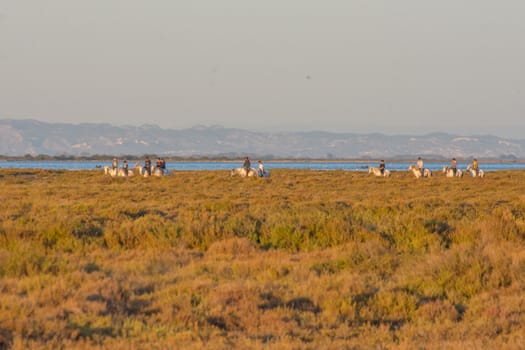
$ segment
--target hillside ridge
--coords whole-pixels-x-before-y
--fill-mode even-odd
[[[300,158],[339,159],[411,158],[418,155],[436,159],[449,157],[497,159],[516,159],[525,157],[525,139],[518,140],[489,135],[457,135],[439,132],[422,135],[389,135],[378,133],[361,134],[357,133],[317,131],[299,132],[266,132],[218,126],[198,126],[182,129],[166,129],[149,123],[139,126],[117,126],[106,123],[50,123],[29,119],[20,120],[8,119],[0,119],[0,155],[8,156],[37,155],[41,154],[54,155],[69,155],[84,156],[101,154],[130,155],[155,154],[176,157],[208,156],[213,157],[235,157],[245,155],[256,155],[267,159],[278,158],[296,159]]]

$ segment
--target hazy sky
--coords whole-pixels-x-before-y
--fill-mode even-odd
[[[420,133],[439,131],[467,134],[489,133],[502,136],[525,138],[525,0],[324,0],[0,0],[0,118],[29,118],[52,122],[106,122],[118,125],[137,125],[151,123],[170,128],[184,128],[200,124],[263,130],[319,130],[349,132]]]

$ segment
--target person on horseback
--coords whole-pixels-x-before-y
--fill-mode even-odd
[[[124,160],[123,163],[123,169],[125,176],[128,176],[128,165],[127,160]]]
[[[479,167],[478,166],[478,161],[475,157],[473,160],[472,169],[474,170],[475,174],[476,177],[478,174]]]
[[[259,160],[258,163],[258,175],[259,177],[263,177],[265,173],[264,166],[261,160]]]
[[[162,158],[160,158],[160,167],[159,167],[162,173],[162,174],[166,174],[167,170],[166,169],[166,163],[164,159]]]
[[[450,169],[451,168],[452,169],[454,176],[456,176],[457,170],[457,165],[456,158],[452,158],[451,165]]]
[[[379,165],[379,169],[381,173],[381,175],[384,175],[385,167],[385,161],[383,160],[381,160]]]
[[[424,165],[423,161],[421,157],[418,157],[417,163],[417,167],[423,177],[424,174]]]
[[[245,159],[243,165],[244,170],[245,168],[246,174],[247,175],[248,175],[251,167],[251,163],[249,159],[249,157],[245,157]]]
[[[118,168],[118,159],[119,158],[115,157],[113,159],[112,165],[112,169],[116,171]]]
[[[145,170],[148,175],[151,175],[151,161],[148,156],[147,158],[146,156],[145,163]]]

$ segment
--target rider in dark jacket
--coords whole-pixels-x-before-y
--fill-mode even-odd
[[[385,168],[385,161],[383,160],[381,160],[379,166],[379,170],[380,170],[382,175],[384,174]]]
[[[247,176],[250,170],[251,164],[251,163],[249,159],[249,157],[245,157],[244,163],[243,164],[243,168],[245,169]]]
[[[151,161],[148,156],[145,161],[145,166],[144,166],[146,171],[148,175],[151,175]]]

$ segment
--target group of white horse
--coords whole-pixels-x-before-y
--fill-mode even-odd
[[[136,175],[145,177],[154,176],[160,177],[170,175],[170,173],[167,169],[163,169],[156,167],[152,165],[149,172],[148,170],[138,162],[136,162],[134,168],[126,170],[122,168],[113,169],[113,168],[106,166],[104,168],[104,173],[112,177],[131,177]]]
[[[108,175],[112,177],[124,177],[141,176],[146,177],[153,176],[157,176],[157,177],[170,175],[170,173],[167,169],[163,169],[156,167],[152,165],[150,170],[148,173],[147,169],[138,162],[137,162],[133,168],[126,170],[122,168],[114,169],[108,166],[104,166],[104,174]],[[259,177],[270,178],[270,171],[266,170],[261,172],[255,168],[250,168],[248,171],[243,167],[231,169],[230,176],[251,177]]]
[[[473,177],[484,177],[484,171],[480,169],[477,170],[473,169],[471,165],[468,165],[466,170],[456,169],[455,174],[453,169],[446,166],[443,167],[443,172],[446,177],[463,177],[465,173],[469,173]],[[408,170],[410,172],[418,179],[422,177],[432,177],[432,172],[430,169],[426,168],[422,171],[415,166],[414,164],[410,164]],[[382,172],[379,168],[371,166],[373,167],[369,167],[368,173],[380,177],[391,177],[391,172],[386,169]]]

